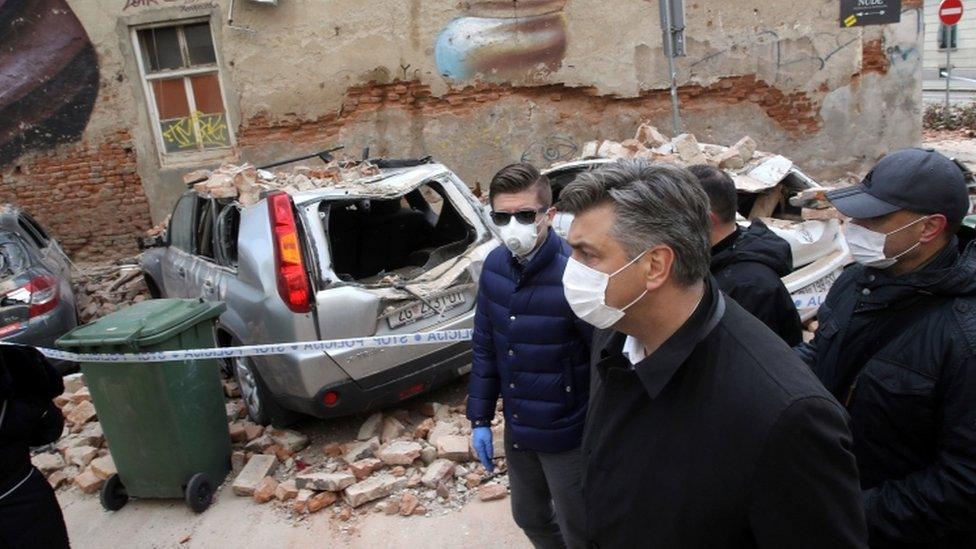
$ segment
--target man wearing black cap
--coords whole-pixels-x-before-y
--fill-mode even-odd
[[[827,193],[828,198],[841,213],[852,218],[847,228],[847,240],[857,265],[846,270],[834,284],[818,313],[819,329],[813,341],[795,348],[832,393],[849,411],[872,547],[976,548],[976,247],[970,246],[960,254],[955,234],[970,206],[964,175],[954,162],[932,150],[908,149],[889,154],[856,186]]]

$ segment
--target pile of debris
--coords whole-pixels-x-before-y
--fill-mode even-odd
[[[493,425],[496,470],[489,474],[477,460],[469,443],[471,430],[463,414],[463,406],[449,406],[434,402],[419,403],[411,408],[373,414],[363,422],[354,440],[313,442],[308,435],[289,429],[266,428],[248,421],[238,386],[232,381],[223,381],[229,433],[233,446],[232,471],[226,482],[233,495],[251,498],[259,504],[271,504],[299,520],[328,508],[342,522],[373,512],[407,517],[425,516],[457,510],[471,498],[488,501],[506,498],[508,491],[501,413]],[[66,418],[65,432],[55,444],[35,449],[32,461],[56,489],[66,485],[94,495],[116,470],[81,373],[65,377],[66,392],[55,399]]]
[[[380,171],[378,167],[368,161],[334,160],[324,166],[313,168],[301,166],[285,172],[272,172],[256,168],[248,163],[237,165],[226,163],[215,170],[198,170],[184,175],[184,182],[202,196],[219,199],[235,199],[243,206],[249,206],[258,202],[263,194],[275,190],[281,190],[289,193],[312,190],[319,188],[342,186],[351,182],[378,175]]]
[[[757,143],[747,135],[730,147],[699,142],[694,134],[686,133],[670,139],[655,127],[645,123],[639,127],[634,138],[620,142],[604,140],[587,142],[581,150],[581,159],[594,158],[624,159],[643,158],[656,162],[663,162],[685,167],[702,164],[721,169],[729,174],[740,192],[759,195],[748,217],[752,219],[770,216],[777,206],[788,201],[795,206],[803,207],[801,220],[840,218],[839,214],[824,200],[824,194],[829,188],[821,187],[797,170],[792,161],[783,156],[757,150]],[[791,175],[805,180],[803,185],[810,188],[793,197],[788,196],[782,184]]]
[[[69,483],[87,494],[94,494],[111,475],[116,473],[115,465],[110,454],[88,390],[85,386],[81,374],[74,374],[64,377],[65,393],[55,398],[55,403],[61,410],[65,418],[65,427],[61,438],[54,443],[34,450],[32,461],[36,468],[45,475],[49,483],[56,489]]]
[[[232,492],[263,504],[272,502],[294,516],[301,518],[330,507],[334,515],[343,521],[372,512],[410,516],[424,516],[458,509],[473,497],[486,501],[504,498],[508,493],[501,419],[494,422],[496,470],[491,475],[478,463],[470,446],[470,428],[463,416],[463,407],[453,407],[432,402],[424,403],[413,410],[399,409],[389,414],[376,413],[364,421],[355,440],[329,442],[319,447],[312,445],[308,437],[296,431],[261,427],[243,419],[243,408],[238,400],[227,404],[231,438],[235,445],[232,462],[236,476],[231,484]],[[227,383],[228,392],[234,395],[234,384]]]
[[[117,311],[138,302],[150,299],[150,294],[135,258],[125,259],[111,265],[95,266],[78,266],[72,276],[72,280],[80,324],[88,323],[95,319]]]

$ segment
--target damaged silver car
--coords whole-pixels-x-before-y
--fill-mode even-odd
[[[224,196],[220,186],[205,186],[184,194],[175,207],[167,232],[140,258],[144,274],[153,291],[160,296],[222,300],[228,305],[217,326],[219,343],[223,346],[343,339],[468,328],[472,327],[477,283],[485,255],[495,246],[482,207],[465,184],[446,167],[424,159],[416,161],[371,161],[369,171],[348,163],[331,171],[296,169],[286,175],[256,169],[261,195],[252,187],[240,188],[239,174],[254,178],[254,168],[210,175],[211,184],[225,175],[238,186],[239,196]],[[285,424],[299,413],[324,418],[355,413],[401,401],[457,378],[470,370],[471,348],[467,341],[432,345],[365,349],[353,347],[339,352],[301,352],[234,359],[232,365],[251,419],[260,424]]]

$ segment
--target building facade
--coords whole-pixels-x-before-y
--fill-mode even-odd
[[[949,59],[953,67],[953,75],[976,80],[976,0],[963,0],[964,16],[956,26],[947,28],[939,22],[938,11],[941,0],[925,0],[924,9],[925,34],[924,41],[923,84],[925,91],[944,91],[947,83],[941,73],[947,66],[947,50],[951,50]],[[976,91],[976,83],[961,81],[952,81],[951,86],[952,90]]]
[[[184,187],[184,173],[228,161],[261,164],[338,145],[357,158],[367,146],[372,156],[433,156],[454,169],[471,185],[485,183],[499,166],[522,159],[543,165],[573,157],[587,140],[629,138],[640,122],[648,120],[671,133],[669,82],[656,1],[522,0],[518,2],[431,0],[7,0],[0,11],[3,41],[16,40],[0,56],[0,130],[0,200],[25,205],[81,260],[134,252],[134,236],[165,217]],[[686,56],[677,60],[683,127],[704,141],[729,144],[749,134],[764,148],[792,157],[806,172],[829,179],[866,166],[891,149],[915,144],[920,140],[923,21],[921,0],[905,0],[898,24],[849,28],[840,26],[837,2],[830,0],[795,3],[740,0],[686,3]]]

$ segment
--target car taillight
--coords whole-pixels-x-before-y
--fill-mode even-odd
[[[311,311],[311,286],[303,262],[297,226],[295,221],[291,197],[285,193],[272,193],[267,198],[274,242],[275,267],[277,275],[277,285],[279,294],[290,310],[297,313],[307,313]]]
[[[60,297],[58,280],[50,274],[40,274],[34,276],[23,286],[7,293],[4,298],[29,305],[28,314],[30,319],[51,311],[58,305]]]

